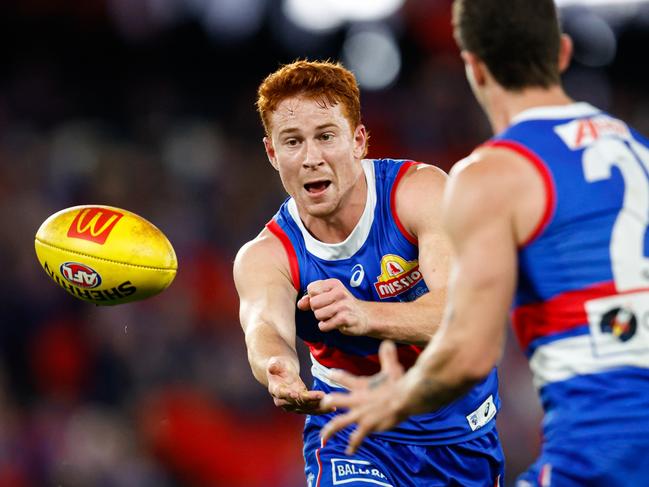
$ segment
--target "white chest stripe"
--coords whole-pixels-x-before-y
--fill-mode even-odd
[[[314,238],[305,227],[299,215],[295,201],[291,198],[288,203],[288,210],[292,218],[300,230],[304,240],[307,251],[319,258],[326,260],[333,261],[346,259],[352,257],[362,246],[369,235],[374,219],[374,213],[377,201],[376,187],[376,183],[373,160],[366,159],[362,161],[362,165],[366,178],[368,191],[366,204],[362,215],[357,225],[348,237],[343,242],[332,244],[322,242]]]
[[[538,347],[530,358],[530,366],[534,376],[535,385],[540,388],[549,383],[565,380],[580,375],[599,373],[615,368],[628,366],[632,367],[649,368],[649,291],[640,291],[593,299],[585,303],[589,328],[589,334],[560,339]]]
[[[541,346],[536,349],[530,360],[530,367],[533,373],[535,387],[540,388],[550,383],[566,380],[581,375],[599,373],[615,368],[626,366],[649,368],[649,352],[636,353],[632,352],[599,356],[594,355],[591,335],[581,335],[560,340]]]

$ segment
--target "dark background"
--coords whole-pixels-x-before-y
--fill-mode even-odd
[[[301,454],[301,417],[277,411],[264,388],[255,382],[248,366],[231,275],[232,261],[237,249],[259,231],[286,195],[265,157],[261,140],[263,133],[254,108],[256,87],[270,71],[297,58],[344,60],[355,71],[354,57],[346,57],[353,34],[378,32],[396,46],[401,64],[398,76],[381,89],[363,86],[364,121],[372,135],[369,156],[407,158],[436,164],[447,170],[490,134],[488,123],[471,95],[451,32],[448,0],[410,0],[384,20],[348,21],[319,34],[294,26],[284,14],[280,0],[25,0],[0,3],[0,246],[0,487],[141,487],[218,486],[229,487],[297,487],[305,484]],[[38,265],[33,248],[33,236],[45,217],[68,206],[93,203],[108,204],[138,212],[163,230],[175,246],[181,266],[174,284],[161,295],[140,303],[102,309],[74,300],[52,283]],[[616,8],[591,9],[572,5],[562,9],[564,29],[575,37],[576,58],[564,79],[569,93],[622,117],[649,135],[649,8],[614,1]],[[538,451],[540,410],[523,355],[511,336],[500,372],[503,406],[498,421],[507,457],[507,484],[532,461]],[[369,51],[355,59],[382,67]]]

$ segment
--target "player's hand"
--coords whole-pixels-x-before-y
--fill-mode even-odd
[[[349,389],[349,393],[331,393],[326,395],[321,402],[321,408],[334,408],[349,409],[346,413],[334,417],[321,431],[322,439],[326,442],[330,437],[353,423],[357,423],[357,427],[350,437],[346,452],[349,456],[355,453],[365,438],[373,432],[382,431],[389,429],[405,419],[407,415],[401,402],[403,395],[399,394],[400,378],[404,375],[404,370],[398,360],[396,348],[393,342],[385,340],[381,345],[379,352],[381,367],[381,372],[371,377],[357,377],[343,371],[332,371],[330,378]]]
[[[268,390],[272,397],[276,406],[280,407],[286,411],[304,414],[321,414],[333,411],[333,408],[322,408],[320,403],[324,396],[323,391],[309,391],[301,379],[297,371],[289,361],[281,357],[272,357],[269,361],[266,369],[266,373],[268,381]]]
[[[321,331],[327,332],[337,329],[343,334],[357,336],[363,336],[368,334],[368,320],[362,306],[362,301],[354,297],[341,281],[337,279],[325,279],[311,282],[307,287],[307,294],[298,301],[297,306],[301,311],[313,310],[315,316],[319,321],[318,326]]]

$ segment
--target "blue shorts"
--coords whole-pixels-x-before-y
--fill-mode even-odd
[[[371,436],[365,439],[358,451],[352,456],[345,455],[346,438],[339,434],[334,436],[323,447],[319,436],[320,428],[307,424],[304,431],[304,447],[305,469],[308,487],[330,487],[340,485],[347,487],[491,487],[498,486],[504,478],[504,457],[495,428],[480,437],[461,443],[446,445],[425,446],[387,441]]]
[[[599,437],[584,439],[567,439],[544,445],[540,456],[530,469],[518,478],[516,487],[614,487],[645,486],[649,485],[649,438],[638,438],[620,437],[614,438]]]

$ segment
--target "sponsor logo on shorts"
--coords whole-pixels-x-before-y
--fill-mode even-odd
[[[77,214],[69,228],[67,234],[68,237],[82,239],[94,242],[103,245],[114,227],[123,216],[122,213],[103,208],[85,208]]]
[[[60,269],[61,275],[69,282],[82,288],[96,288],[101,284],[102,280],[100,274],[90,267],[84,264],[75,262],[66,262],[61,264]]]
[[[353,482],[360,482],[387,487],[393,487],[386,475],[368,461],[360,460],[353,460],[341,458],[332,458],[331,461],[333,485],[341,485]]]
[[[401,257],[393,254],[387,254],[381,260],[381,275],[377,276],[377,280],[374,285],[380,299],[387,299],[401,294],[413,288],[419,282],[424,278],[419,270],[418,260],[408,261]]]
[[[497,411],[493,400],[493,396],[489,394],[489,397],[473,412],[466,416],[466,418],[473,432],[474,431],[484,426],[495,417]]]

